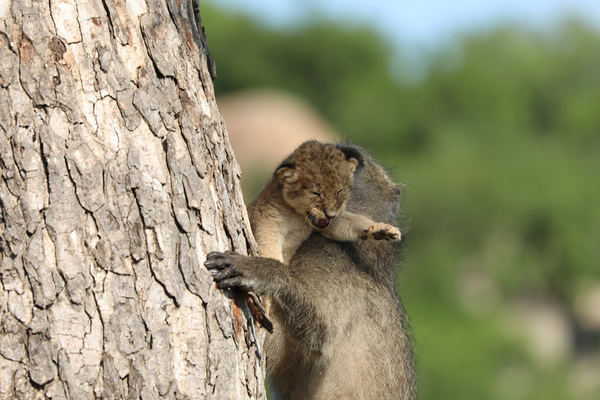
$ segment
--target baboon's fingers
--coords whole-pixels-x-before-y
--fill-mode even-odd
[[[217,281],[216,283],[218,288],[221,289],[229,289],[233,288],[244,287],[243,281],[241,276],[236,276],[234,277],[233,277]]]
[[[240,271],[234,266],[228,266],[224,268],[219,270],[215,270],[211,271],[212,278],[216,281],[220,281],[225,279],[226,278],[237,276],[241,275]]]

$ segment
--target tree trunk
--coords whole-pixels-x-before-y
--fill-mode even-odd
[[[250,399],[265,398],[263,378],[253,327],[245,301],[216,290],[203,262],[208,251],[232,249],[246,254],[255,250],[239,186],[239,170],[227,138],[224,123],[216,106],[207,53],[193,0],[0,0],[0,278],[0,398],[42,399],[139,398]]]

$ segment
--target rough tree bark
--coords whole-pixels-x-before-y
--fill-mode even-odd
[[[0,398],[42,399],[138,398],[249,399],[264,398],[263,373],[247,308],[241,299],[231,300],[215,287],[203,264],[207,251],[232,249],[245,254],[255,250],[239,186],[239,169],[230,148],[223,121],[217,109],[202,33],[198,28],[197,0],[0,0]]]

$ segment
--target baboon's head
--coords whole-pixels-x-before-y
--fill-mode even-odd
[[[326,229],[332,219],[343,211],[353,185],[353,174],[359,164],[356,158],[348,156],[334,145],[313,141],[309,141],[304,143],[293,152],[279,167],[276,172],[277,177],[283,188],[283,196],[285,201],[298,213],[306,217],[309,222],[317,229]]]

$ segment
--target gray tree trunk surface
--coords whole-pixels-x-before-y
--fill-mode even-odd
[[[239,185],[240,170],[234,159],[216,103],[204,44],[190,0],[0,0],[0,398],[51,399],[129,398],[264,399],[263,370],[258,360],[255,338],[243,298],[228,298],[213,286],[211,277],[202,264],[208,251],[232,249],[247,254],[255,251]]]

